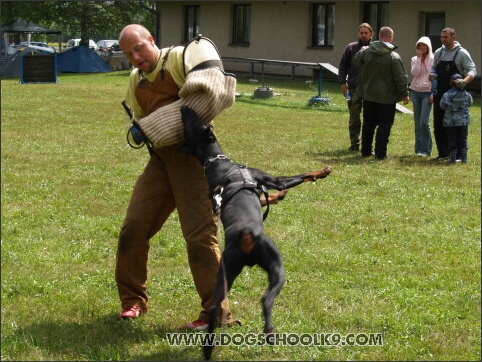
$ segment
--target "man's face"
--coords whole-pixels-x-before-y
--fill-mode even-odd
[[[123,35],[119,42],[120,47],[124,54],[131,64],[138,68],[142,71],[147,73],[153,71],[157,62],[159,54],[153,38],[152,36],[147,37],[143,37],[137,32],[133,31]]]
[[[372,34],[369,29],[364,27],[360,27],[358,31],[358,37],[362,43],[367,44],[370,39],[372,35]]]
[[[453,35],[449,32],[442,32],[441,35],[441,41],[442,45],[443,45],[449,49],[453,47],[455,40],[455,35]]]

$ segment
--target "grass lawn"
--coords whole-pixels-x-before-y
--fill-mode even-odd
[[[278,175],[296,174],[330,165],[333,171],[328,178],[294,188],[280,204],[272,206],[264,227],[283,255],[288,281],[276,300],[273,314],[278,333],[317,336],[332,334],[331,342],[352,335],[381,336],[374,345],[229,345],[216,349],[216,360],[481,360],[481,220],[481,127],[480,94],[471,108],[468,163],[451,165],[414,155],[413,115],[397,113],[388,148],[388,159],[379,162],[348,151],[348,111],[337,84],[325,83],[322,94],[330,99],[329,105],[311,106],[307,103],[318,91],[303,80],[269,82],[276,95],[270,99],[253,99],[253,91],[258,86],[239,76],[237,102],[215,119],[215,130],[225,153],[233,160]],[[166,337],[180,325],[196,318],[201,304],[194,289],[176,213],[171,216],[160,233],[151,240],[148,288],[150,296],[149,313],[131,323],[117,318],[120,308],[114,277],[117,238],[134,182],[148,160],[147,149],[129,149],[125,139],[125,115],[121,104],[128,79],[128,71],[99,74],[60,74],[58,84],[18,84],[18,79],[2,79],[1,88],[1,287],[1,359],[9,360],[201,360],[201,346],[170,346]],[[244,269],[229,295],[233,315],[244,323],[225,331],[231,335],[260,334],[263,324],[260,300],[266,286],[266,275],[257,267]]]

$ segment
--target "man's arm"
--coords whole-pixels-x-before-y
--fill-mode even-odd
[[[456,58],[457,67],[465,73],[461,75],[465,78],[458,84],[457,84],[460,88],[464,88],[466,84],[470,83],[476,75],[476,67],[469,53],[465,49],[461,49],[457,57],[460,57],[460,64]]]
[[[434,52],[434,61],[431,68],[430,73],[436,73],[436,68],[441,55],[441,47]],[[430,80],[432,80],[431,78]]]
[[[392,60],[392,70],[395,83],[397,86],[398,91],[402,99],[404,104],[408,104],[409,100],[408,77],[402,61],[399,56],[395,56]]]
[[[349,48],[347,47],[344,52],[340,60],[338,74],[338,80],[340,85],[346,83],[348,71],[351,61],[351,59],[349,55]]]
[[[185,83],[179,92],[180,99],[153,112],[149,115],[138,120],[138,122],[142,130],[155,147],[163,147],[177,143],[183,140],[184,135],[180,109],[183,104],[193,109],[202,120],[209,122],[215,118],[221,111],[229,107],[233,104],[235,99],[236,79],[233,74],[226,73],[215,67],[205,69],[192,71],[187,74]]]
[[[340,85],[341,92],[345,97],[347,90],[347,77],[350,65],[351,65],[351,54],[349,50],[349,47],[347,46],[343,54],[339,64],[338,76],[338,80]]]

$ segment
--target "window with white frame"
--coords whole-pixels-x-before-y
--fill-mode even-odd
[[[334,44],[335,11],[335,4],[329,3],[317,3],[313,5],[312,37],[312,47],[332,47]]]

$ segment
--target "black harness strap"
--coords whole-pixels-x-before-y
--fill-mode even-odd
[[[259,196],[263,193],[267,201],[268,199],[268,192],[265,186],[257,183],[253,178],[246,166],[235,164],[226,174],[222,181],[220,183],[212,192],[213,209],[216,214],[220,210],[222,202],[228,202],[235,194],[244,189],[251,189]],[[266,219],[269,212],[269,204],[268,202],[266,210],[263,214],[263,221]]]
[[[167,51],[165,55],[162,59],[162,64],[160,72],[161,76],[161,79],[165,80],[165,69],[167,60],[171,50],[175,47],[173,46],[171,46]]]

